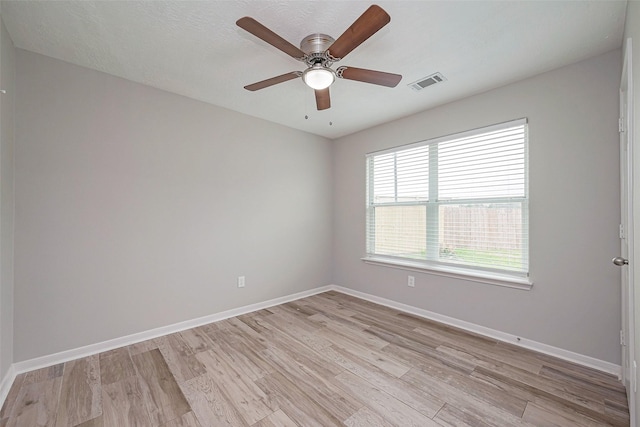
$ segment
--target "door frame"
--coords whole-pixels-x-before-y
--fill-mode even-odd
[[[623,267],[621,274],[621,325],[622,329],[621,342],[622,355],[621,360],[621,379],[627,391],[631,425],[635,425],[636,415],[636,407],[637,369],[635,355],[635,328],[635,297],[634,262],[634,200],[633,195],[634,163],[633,118],[632,41],[630,37],[625,42],[623,53],[623,64],[620,85],[620,130],[621,178],[621,224],[625,225],[621,232],[621,242],[622,256],[629,260],[629,264]]]

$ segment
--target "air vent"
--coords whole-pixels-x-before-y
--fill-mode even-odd
[[[420,79],[407,85],[414,90],[419,91],[435,84],[442,82],[446,80],[441,73],[436,73]]]

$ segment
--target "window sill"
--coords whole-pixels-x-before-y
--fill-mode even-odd
[[[481,283],[524,290],[531,290],[533,283],[529,278],[496,273],[484,272],[470,272],[466,270],[453,267],[435,266],[428,266],[421,263],[380,257],[364,257],[361,260],[369,264],[419,272]]]

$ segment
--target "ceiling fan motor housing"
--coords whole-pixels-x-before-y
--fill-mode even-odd
[[[302,40],[300,44],[300,48],[306,55],[304,60],[309,66],[313,66],[315,64],[321,64],[324,66],[330,66],[326,62],[330,62],[326,52],[335,40],[331,36],[319,33],[315,33],[310,35],[309,35]]]

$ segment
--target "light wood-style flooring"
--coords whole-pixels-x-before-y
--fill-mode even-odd
[[[610,375],[393,310],[337,292],[328,292],[307,298],[17,376],[0,413],[0,426],[56,427],[141,426],[187,427],[250,426],[261,427],[284,426],[421,426],[629,426],[629,418],[625,392],[618,380]]]

